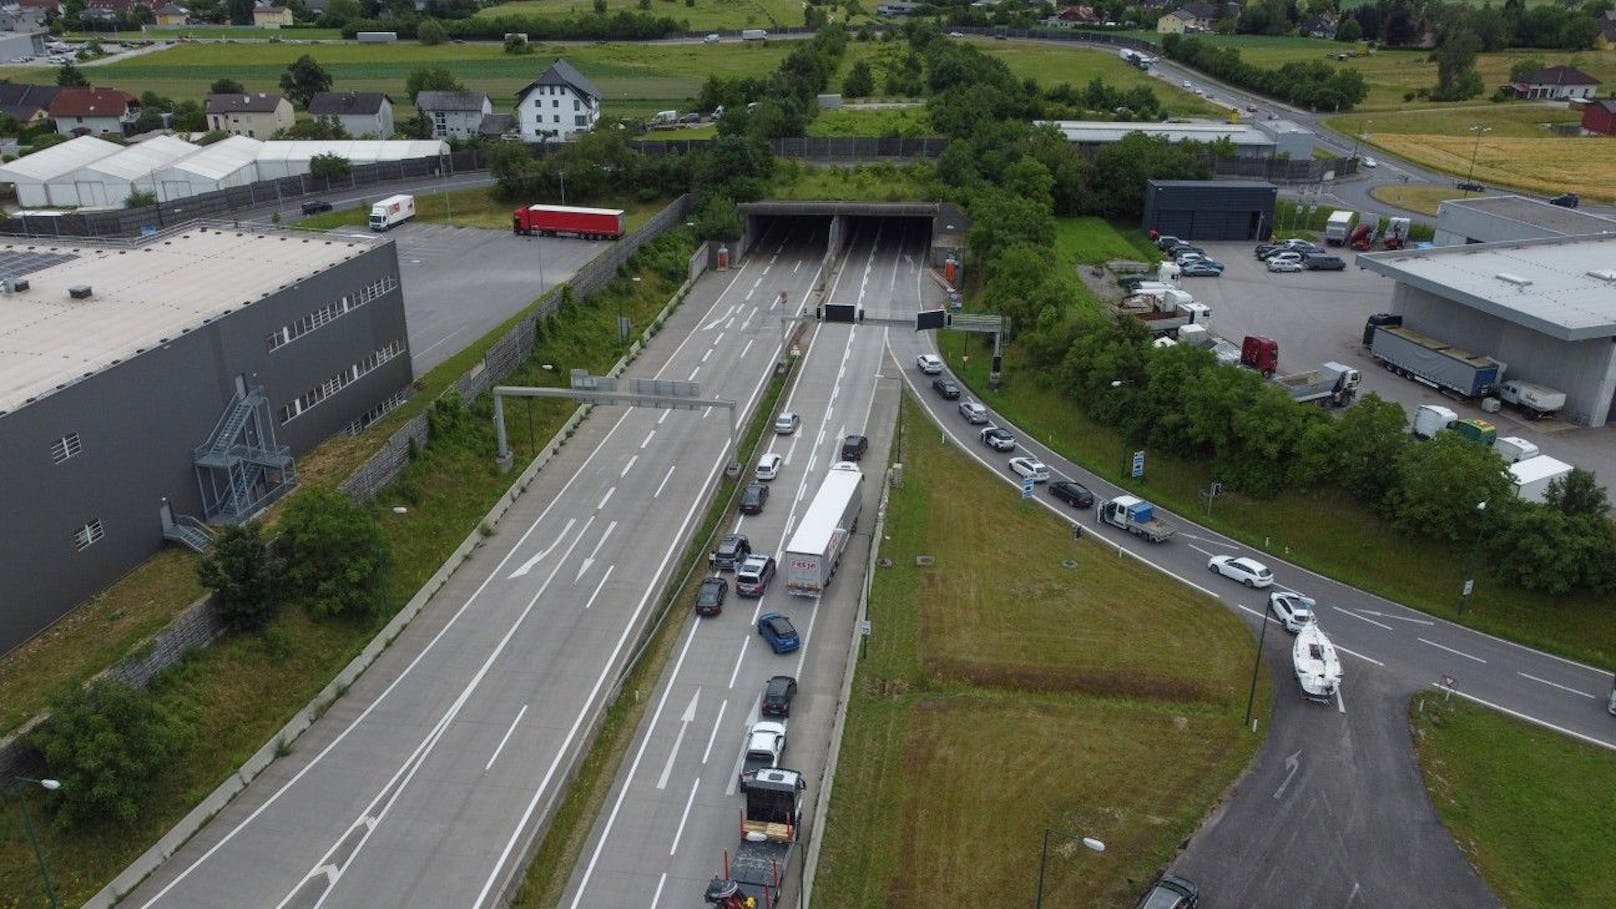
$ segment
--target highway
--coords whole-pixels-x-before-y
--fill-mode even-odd
[[[870,325],[810,324],[799,374],[782,409],[799,413],[804,423],[796,434],[765,439],[766,449],[786,457],[765,509],[758,516],[733,518],[726,530],[748,534],[754,551],[779,557],[847,433],[869,434],[871,447],[862,461],[864,511],[846,557],[822,599],[786,595],[782,575],[759,600],[740,599],[732,590],[720,616],[699,618],[688,612],[682,646],[659,684],[654,706],[642,724],[570,882],[563,907],[699,906],[702,887],[722,871],[724,854],[739,842],[737,780],[744,749],[743,735],[758,718],[763,683],[774,674],[792,675],[801,685],[787,724],[788,743],[782,765],[802,772],[810,782],[809,804],[818,797],[858,604],[865,559],[898,398],[896,382],[883,358],[890,328],[872,323],[878,318],[912,318],[925,294],[928,308],[941,305],[941,294],[924,273],[927,238],[924,226],[866,222],[855,228],[825,301],[864,305]],[[799,652],[777,655],[755,634],[755,620],[763,611],[779,611],[791,618],[805,641]],[[807,840],[818,834],[809,817],[791,864],[788,899],[795,899]]]
[[[698,521],[720,476],[730,438],[727,410],[669,411],[597,408],[425,611],[303,737],[130,896],[125,905],[143,907],[494,906],[539,825],[562,796],[563,781],[673,570],[673,559]],[[780,341],[778,291],[799,302],[811,284],[825,240],[819,234],[764,235],[755,253],[734,271],[704,276],[630,374],[701,383],[703,394],[754,408],[773,366]]]

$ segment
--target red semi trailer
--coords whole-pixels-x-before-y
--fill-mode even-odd
[[[588,239],[618,239],[625,233],[623,210],[543,205],[537,204],[516,209],[513,213],[513,230],[516,234],[550,236],[568,235]]]

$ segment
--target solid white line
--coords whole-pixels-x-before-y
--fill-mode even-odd
[[[744,358],[749,351],[755,339],[749,339],[740,354],[740,358]]]
[[[614,486],[608,489],[596,507],[596,511],[597,513],[603,509],[614,493],[616,487]]]
[[[795,674],[798,678],[802,677],[807,649],[817,617],[819,607],[822,598],[816,595],[813,600],[807,629],[799,633],[800,642],[798,650],[799,654]]]
[[[1332,605],[1332,609],[1338,612],[1389,631],[1395,630],[1390,626],[1359,614],[1357,612]]]
[[[616,565],[609,565],[603,575],[598,585],[585,604],[584,609],[588,610],[603,589]]]
[[[1338,644],[1335,644],[1335,649],[1340,652],[1353,656],[1358,659],[1371,663],[1378,667],[1384,667],[1385,663],[1367,656],[1345,648]]]
[[[671,477],[677,465],[670,465],[667,473],[662,481],[653,495],[653,498],[658,498]]]
[[[670,856],[676,854],[680,840],[688,819],[695,795],[699,787],[700,780],[698,776],[692,782],[692,786],[682,815],[669,851]]]
[[[641,450],[644,450],[649,444],[656,434],[656,430],[652,429],[648,433],[639,446]]]
[[[667,873],[663,872],[659,876],[658,884],[650,905],[650,909],[656,909],[666,882],[667,877]]]
[[[492,767],[528,708],[528,704],[524,704],[512,722],[496,748],[485,765],[485,773]]]
[[[637,454],[632,456],[625,465],[620,473],[620,479],[625,478],[628,473],[633,467],[637,460]]]
[[[691,371],[687,377],[687,381],[694,382],[701,369],[699,365]]]
[[[1455,689],[1451,693],[1476,703],[1539,726],[1588,743],[1611,750],[1616,751],[1616,742],[1608,741],[1583,734],[1539,719],[1485,700]],[[1440,691],[1449,692],[1447,688],[1439,683],[1433,682],[1432,687]]]
[[[736,680],[747,650],[747,646],[751,640],[752,634],[747,634],[743,639],[741,646],[737,654],[735,664],[727,686],[733,690]],[[755,628],[757,615],[753,616],[753,627]]]
[[[1335,695],[1339,711],[1343,716],[1347,712],[1344,705],[1344,700],[1342,696],[1341,686],[1338,683]]]
[[[1416,639],[1428,645],[1454,654],[1477,662],[1485,664],[1486,660],[1437,643],[1421,637]]]
[[[1534,681],[1577,695],[1587,698],[1596,700],[1598,696],[1563,685],[1522,672],[1516,673],[1527,679]]]
[[[727,707],[727,697],[721,703],[706,745],[701,762],[703,764],[707,763],[713,747]]]
[[[590,554],[588,559],[592,560],[598,555],[602,547],[609,537],[615,528],[618,522],[614,520],[609,523],[602,536]]]

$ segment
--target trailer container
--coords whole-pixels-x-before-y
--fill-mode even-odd
[[[1371,355],[1390,371],[1440,390],[1447,390],[1468,398],[1483,397],[1492,392],[1502,378],[1506,365],[1493,358],[1474,354],[1402,327],[1377,326],[1371,346]]]
[[[520,235],[561,236],[572,236],[588,239],[619,239],[624,233],[624,210],[543,205],[536,204],[517,209],[513,213],[513,232]]]

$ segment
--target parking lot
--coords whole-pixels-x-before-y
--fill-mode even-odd
[[[1227,267],[1222,277],[1186,277],[1181,286],[1212,309],[1212,331],[1237,343],[1246,335],[1265,335],[1278,341],[1281,373],[1304,372],[1330,360],[1357,367],[1363,375],[1363,393],[1373,392],[1402,404],[1411,413],[1418,405],[1441,403],[1465,417],[1483,418],[1496,425],[1500,436],[1519,436],[1536,443],[1544,453],[1596,473],[1607,487],[1616,477],[1616,428],[1589,429],[1555,420],[1529,421],[1512,408],[1488,415],[1472,404],[1448,398],[1421,384],[1395,376],[1378,365],[1361,345],[1364,322],[1371,313],[1391,310],[1393,281],[1356,266],[1354,252],[1334,247],[1331,252],[1347,261],[1347,270],[1270,274],[1254,256],[1254,242],[1226,243],[1196,243]],[[1426,333],[1441,336],[1434,328]]]

